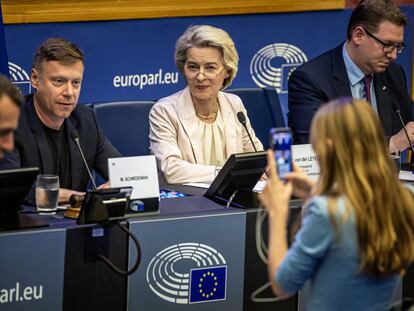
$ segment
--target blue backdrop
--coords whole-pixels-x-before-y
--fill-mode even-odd
[[[8,62],[7,50],[6,45],[5,34],[3,25],[2,16],[1,1],[0,3],[0,74],[7,75],[5,76],[9,77]]]
[[[339,44],[344,40],[348,20],[351,10],[294,13],[243,15],[208,17],[174,18],[118,21],[58,23],[6,25],[5,30],[12,78],[19,84],[25,93],[32,91],[28,82],[32,57],[36,48],[47,38],[53,36],[62,36],[78,44],[86,55],[86,68],[80,101],[84,103],[104,101],[133,100],[154,100],[171,94],[184,87],[185,82],[176,69],[173,57],[175,41],[190,24],[208,24],[226,29],[234,40],[240,56],[239,72],[231,87],[243,87],[272,86],[278,89],[281,101],[286,110],[286,83],[290,70],[303,62]],[[411,84],[412,44],[413,6],[404,6],[403,10],[409,18],[409,25],[406,29],[405,37],[408,48],[398,59],[405,69]]]

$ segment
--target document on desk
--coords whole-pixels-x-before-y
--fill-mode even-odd
[[[57,206],[57,210],[66,210],[72,205],[68,204],[61,204]]]
[[[207,189],[209,188],[211,184],[207,183],[191,182],[193,183],[186,183],[182,184],[185,186],[189,186],[194,187]]]
[[[414,181],[414,173],[410,171],[403,171],[401,170],[399,174],[399,178],[400,180],[409,181]],[[253,190],[255,192],[262,192],[268,182],[265,180],[259,180],[257,184],[255,186]],[[210,187],[210,183],[198,183],[195,182],[191,183],[186,183],[182,185],[207,189]]]
[[[259,180],[255,186],[253,190],[255,192],[261,193],[264,189],[267,184],[267,180]]]
[[[182,185],[187,186],[202,188],[207,189],[211,186],[210,185],[209,183],[200,183],[194,182],[192,183],[186,183]],[[253,190],[255,192],[262,192],[267,183],[267,181],[265,180],[259,180],[257,184],[255,186]]]
[[[400,170],[399,177],[400,180],[407,181],[414,181],[414,173],[411,171]]]

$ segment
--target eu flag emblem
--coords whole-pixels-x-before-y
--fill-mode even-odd
[[[212,267],[196,269],[192,269],[190,272],[190,303],[196,303],[219,300],[224,300],[226,295],[226,286],[227,266],[220,266],[218,267]]]

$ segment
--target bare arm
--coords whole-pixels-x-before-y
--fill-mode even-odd
[[[275,275],[287,253],[287,240],[286,231],[290,197],[292,193],[292,184],[290,181],[285,185],[279,178],[276,171],[273,152],[269,151],[268,155],[269,171],[269,176],[266,188],[265,188],[260,197],[268,212],[269,226],[269,253],[268,274],[272,289],[278,297],[289,297],[283,291],[276,280]]]

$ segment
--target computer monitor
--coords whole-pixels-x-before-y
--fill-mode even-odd
[[[266,170],[267,162],[267,151],[261,151],[259,152],[243,153],[231,155],[207,191],[204,196],[218,203],[230,206],[242,208],[257,207],[259,203],[255,194],[251,193],[254,187]]]
[[[49,222],[36,215],[20,214],[19,211],[38,174],[39,170],[36,166],[29,168],[23,168],[0,171],[0,231],[47,226]]]
[[[7,170],[0,171],[0,217],[4,217],[15,216],[19,210],[27,194],[31,188],[36,178],[39,170],[36,166],[31,168],[21,168],[17,169]]]

